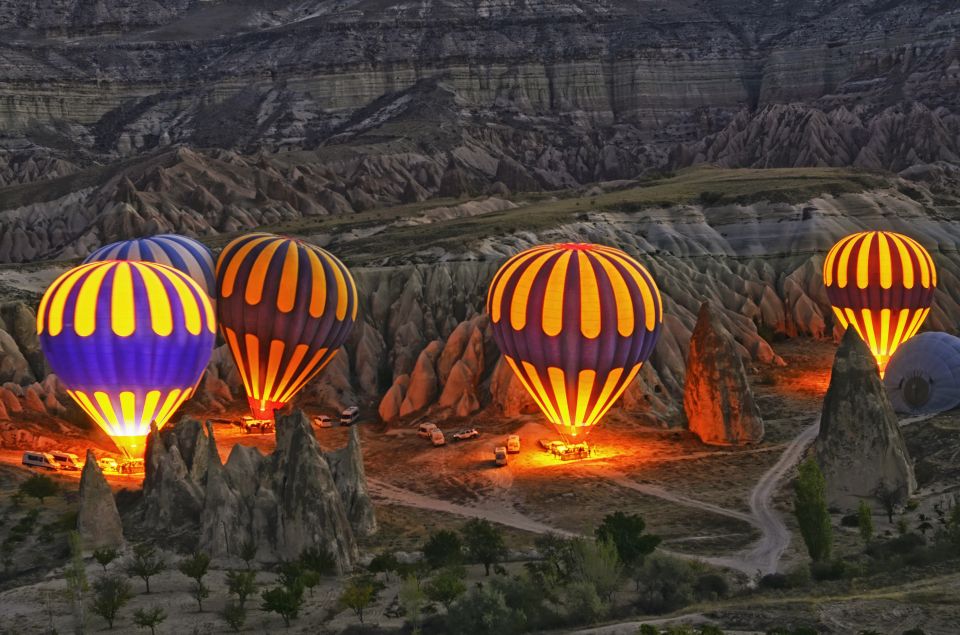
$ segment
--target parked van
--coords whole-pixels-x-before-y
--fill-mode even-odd
[[[359,415],[359,408],[356,406],[350,406],[342,411],[341,415],[340,420],[341,425],[351,425],[358,419]]]
[[[439,428],[435,428],[431,434],[431,441],[434,446],[443,446],[446,442],[443,433]]]
[[[35,467],[55,471],[60,469],[59,465],[52,455],[48,453],[28,451],[23,453],[22,460],[22,464],[31,467]]]
[[[119,465],[116,459],[109,457],[103,457],[98,460],[99,466],[103,472],[112,472],[116,473],[119,472]]]
[[[60,469],[71,471],[76,471],[81,470],[83,466],[76,454],[59,451],[51,451],[50,454],[60,466]]]
[[[501,446],[495,448],[494,453],[494,461],[496,466],[506,466],[508,463],[507,451],[506,447]]]
[[[321,428],[328,428],[333,427],[333,422],[330,416],[326,415],[316,415],[313,420],[314,424]]]
[[[438,429],[436,425],[432,423],[422,423],[418,426],[417,435],[423,438],[432,438],[433,432]]]
[[[508,438],[506,448],[508,453],[520,453],[520,439],[519,435],[510,435]]]

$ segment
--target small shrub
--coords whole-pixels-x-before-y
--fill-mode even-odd
[[[133,621],[139,628],[148,628],[152,635],[156,635],[156,627],[165,620],[167,616],[163,608],[159,607],[155,607],[150,609],[137,609],[134,613]]]
[[[102,548],[94,550],[92,556],[102,567],[105,574],[108,566],[108,565],[119,557],[119,553],[117,549],[113,548]]]
[[[89,608],[93,613],[102,617],[106,620],[111,631],[118,612],[133,597],[128,583],[118,576],[102,576],[93,583],[94,594]]]
[[[303,596],[303,588],[299,586],[290,587],[278,586],[265,591],[261,595],[262,600],[261,609],[267,612],[274,612],[281,616],[285,624],[288,628],[292,621],[298,617],[304,601]]]
[[[244,626],[246,619],[246,610],[242,604],[238,602],[228,601],[220,613],[221,616],[234,632],[239,632]]]
[[[247,597],[253,594],[256,589],[256,572],[250,571],[231,570],[227,572],[226,581],[229,594],[237,597],[237,602],[241,608],[244,608]]]
[[[455,532],[448,530],[440,530],[431,534],[423,548],[424,558],[431,568],[436,569],[460,564],[463,560],[463,549],[461,539]]]
[[[151,593],[149,579],[166,569],[166,564],[161,556],[157,554],[153,547],[145,543],[142,543],[135,546],[131,560],[127,563],[126,570],[128,576],[141,578],[145,584],[147,594]]]
[[[45,498],[55,495],[59,491],[59,487],[55,481],[48,476],[41,474],[34,474],[21,484],[19,488],[19,492],[26,496],[38,499],[42,505]]]
[[[202,601],[209,596],[210,592],[208,587],[203,583],[203,579],[208,572],[210,561],[209,555],[198,551],[191,556],[181,561],[178,566],[179,571],[194,581],[192,588],[192,594],[194,598],[198,603],[198,609],[201,613],[203,609]]]

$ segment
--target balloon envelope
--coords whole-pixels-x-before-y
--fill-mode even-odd
[[[900,413],[913,414],[935,413],[950,410],[960,405],[960,338],[941,332],[926,332],[918,335],[901,345],[888,364],[884,382],[895,410]]]
[[[619,249],[590,244],[557,244],[534,247],[509,259],[493,278],[486,301],[495,339],[508,364],[560,434],[567,437],[587,435],[635,378],[653,349],[659,335],[663,315],[661,294],[648,271],[634,259]]]
[[[237,238],[225,247],[217,262],[218,312],[223,333],[240,372],[253,416],[258,419],[272,419],[274,410],[290,401],[294,395],[330,361],[348,337],[357,315],[358,301],[356,286],[348,270],[336,257],[319,247],[296,240],[263,233],[256,233]]]
[[[170,267],[154,263],[109,261],[84,264],[61,275],[45,292],[38,311],[38,333],[42,349],[52,369],[81,408],[128,454],[139,457],[152,421],[160,428],[192,393],[209,360],[215,339],[215,320],[212,306],[204,290],[191,278]]]
[[[930,310],[937,281],[937,272],[930,254],[914,239],[894,232],[868,231],[849,235],[837,242],[826,256],[823,271],[824,284],[835,315],[843,327],[853,326],[875,356],[882,377],[889,360],[900,344],[916,334]]]
[[[118,260],[152,262],[170,266],[189,276],[200,285],[209,297],[213,298],[215,281],[213,254],[206,246],[195,239],[173,234],[163,234],[150,237],[115,242],[104,246],[91,253],[83,263],[112,260]]]

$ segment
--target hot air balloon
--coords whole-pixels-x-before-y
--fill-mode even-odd
[[[142,262],[107,261],[83,264],[59,276],[45,293],[39,307],[37,323],[40,345],[54,373],[62,380],[71,396],[129,457],[140,457],[152,421],[160,428],[192,393],[210,358],[215,340],[215,317],[211,303],[203,289],[193,279],[166,265]]]
[[[487,310],[491,317],[493,335],[507,363],[563,438],[585,436],[595,427],[636,376],[656,344],[663,316],[661,295],[652,277],[642,265],[621,250],[598,245],[569,243],[537,246],[510,258],[496,274],[488,292]]]
[[[960,405],[960,338],[941,332],[927,332],[919,334],[901,345],[891,358],[886,370],[884,381],[891,403],[897,412],[911,414],[935,413],[950,410]]]
[[[174,234],[162,234],[150,237],[114,242],[98,249],[85,258],[84,263],[112,260],[141,261],[158,263],[170,266],[189,276],[199,284],[212,300],[214,296],[215,277],[213,256],[205,245],[194,239]]]
[[[898,233],[882,231],[867,231],[846,236],[834,245],[827,255],[824,264],[823,279],[834,313],[842,326],[852,325],[871,350],[876,359],[882,378],[890,358],[900,344],[915,335],[929,312],[937,280],[936,268],[930,254],[916,240]]]
[[[330,361],[347,338],[357,315],[358,300],[356,286],[347,268],[332,254],[316,246],[297,240],[264,233],[254,233],[235,239],[224,248],[217,263],[218,312],[224,336],[240,372],[252,414],[258,420],[272,420],[274,410],[289,402],[296,393]]]

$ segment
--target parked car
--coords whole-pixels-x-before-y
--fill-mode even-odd
[[[508,436],[506,448],[508,453],[520,453],[520,439],[519,435],[513,435]]]
[[[564,442],[559,440],[552,440],[543,438],[539,440],[539,444],[544,451],[556,454],[556,448],[560,446],[565,446]]]
[[[62,470],[73,471],[78,471],[82,469],[83,465],[75,454],[59,451],[51,451],[50,453],[58,464]]]
[[[442,431],[438,428],[435,428],[431,434],[431,440],[434,447],[446,445],[446,441]]]
[[[496,466],[506,466],[508,463],[508,458],[507,451],[506,447],[500,446],[495,448],[494,453],[494,461]]]
[[[44,452],[26,451],[22,457],[22,464],[31,467],[35,467],[55,471],[61,468],[53,456],[49,453]]]
[[[466,429],[456,432],[452,435],[453,439],[459,441],[463,440],[467,440],[479,437],[479,431],[474,428],[469,428],[471,429]]]
[[[356,406],[350,406],[342,411],[340,418],[341,425],[352,425],[359,417],[359,408]]]
[[[119,472],[119,466],[118,462],[114,459],[110,457],[103,457],[98,460],[98,464],[102,471],[107,472]]]
[[[433,431],[438,429],[436,425],[432,423],[422,423],[418,426],[417,435],[423,438],[432,438]]]
[[[254,430],[262,434],[272,432],[274,425],[274,421],[267,419],[256,419],[248,415],[241,418],[241,427],[245,433],[250,434],[254,432]]]
[[[313,423],[317,426],[321,428],[330,428],[334,425],[332,420],[330,416],[326,415],[318,415],[313,418]]]

